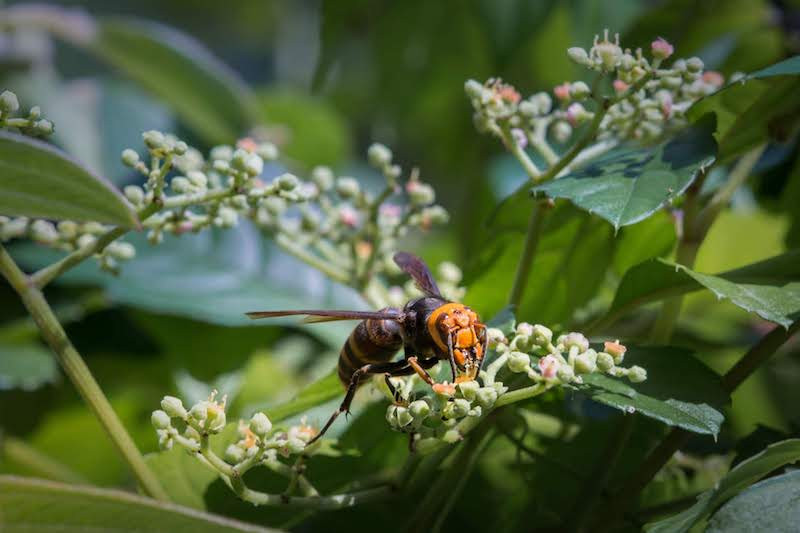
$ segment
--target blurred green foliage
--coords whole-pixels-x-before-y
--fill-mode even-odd
[[[608,26],[631,45],[645,46],[657,35],[670,40],[681,56],[698,55],[725,75],[761,68],[799,52],[798,3],[751,0],[692,2],[471,0],[457,5],[423,1],[205,2],[60,2],[103,19],[103,37],[92,47],[52,40],[43,32],[5,36],[0,46],[0,85],[49,110],[56,127],[55,143],[120,186],[134,179],[117,160],[122,147],[138,147],[141,130],[174,128],[201,147],[231,141],[250,124],[262,123],[299,171],[326,163],[341,171],[358,168],[363,150],[373,139],[392,146],[399,159],[417,166],[453,216],[448,228],[403,244],[434,264],[447,258],[465,267],[468,291],[465,301],[489,318],[504,308],[532,200],[518,194],[495,211],[499,202],[528,178],[498,144],[475,132],[462,88],[466,78],[502,77],[527,94],[574,78],[580,73],[564,54],[568,46],[590,46],[592,36]],[[225,382],[231,388],[232,416],[247,416],[256,408],[290,417],[304,411],[303,395],[287,408],[286,401],[335,367],[336,352],[349,331],[347,325],[252,325],[241,313],[257,308],[365,307],[356,294],[280,253],[245,225],[232,232],[179,238],[156,249],[138,245],[139,254],[116,279],[85,263],[47,292],[54,305],[79,302],[82,294],[101,286],[112,309],[95,311],[70,323],[68,331],[142,451],[157,449],[148,417],[161,396]],[[602,446],[618,428],[624,416],[577,393],[549,394],[498,421],[503,431],[492,439],[442,529],[468,531],[529,531],[532,526],[558,528],[575,510],[575,497],[605,457]],[[724,157],[734,157],[778,128],[776,150],[717,220],[699,251],[694,271],[720,274],[782,253],[800,244],[800,167],[795,130],[772,121],[776,115],[798,118],[797,80],[781,79],[773,85],[763,80],[724,91],[702,103],[724,121],[727,133],[717,137]],[[519,317],[569,330],[591,323],[612,303],[619,284],[634,265],[668,255],[675,240],[674,222],[665,211],[621,230],[563,201],[549,215]],[[132,486],[131,479],[97,422],[47,358],[29,372],[23,366],[44,358],[34,333],[18,345],[3,342],[4,325],[25,315],[14,293],[0,286],[0,350],[0,428],[91,482],[105,486]],[[175,451],[149,457],[177,502],[259,524],[302,531],[402,531],[414,520],[428,486],[388,503],[308,516],[283,509],[258,509],[237,500],[221,482]],[[726,420],[718,441],[695,436],[686,448],[701,457],[728,457],[738,440],[764,424],[777,432],[767,442],[799,433],[797,378],[800,373],[800,343],[794,341],[734,393],[728,405],[715,389],[695,391],[699,399],[724,411]],[[385,428],[383,405],[363,400],[351,421],[341,423],[340,457],[313,457],[308,470],[322,472],[320,491],[341,490],[353,479],[398,469],[406,456],[406,437]],[[723,373],[770,325],[705,291],[688,297],[674,343],[693,351],[687,364],[701,363]],[[672,465],[645,492],[631,530],[664,513],[657,505],[713,488],[716,472]],[[666,429],[639,416],[609,486],[617,487]],[[624,338],[643,339],[655,315],[652,305],[626,317],[613,332]],[[51,261],[53,256],[27,243],[15,247],[14,254],[29,268]],[[0,473],[37,473],[24,458],[0,454]],[[314,405],[338,396],[338,384],[330,378],[308,391]],[[222,59],[221,63],[171,34],[170,26],[192,36]],[[260,470],[248,473],[255,488],[283,486]],[[163,42],[178,43],[196,61],[161,54]],[[454,466],[434,456],[423,467],[443,472]],[[310,416],[322,421],[330,402]],[[603,403],[614,405],[620,399],[611,392]],[[141,20],[102,18],[133,15]]]

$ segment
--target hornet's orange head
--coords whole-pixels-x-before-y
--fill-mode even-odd
[[[457,382],[474,380],[477,376],[482,360],[485,355],[486,333],[486,326],[481,323],[477,314],[465,305],[458,303],[449,303],[443,305],[435,310],[428,319],[428,327],[430,334],[440,349],[449,354],[452,348],[453,359],[459,373]]]

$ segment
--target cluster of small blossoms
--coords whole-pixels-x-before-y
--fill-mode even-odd
[[[41,110],[38,105],[30,108],[26,116],[15,117],[20,108],[19,102],[15,93],[5,90],[0,95],[0,128],[10,128],[16,130],[25,135],[32,136],[44,136],[52,134],[54,130],[53,123],[47,119],[43,119]]]
[[[533,381],[560,384],[582,384],[582,375],[594,373],[603,373],[616,377],[624,377],[635,383],[646,380],[647,376],[646,370],[639,366],[621,367],[627,348],[617,341],[606,341],[601,352],[591,348],[588,340],[582,333],[572,332],[561,335],[553,342],[553,332],[547,327],[537,324],[519,323],[513,336],[509,341],[499,330],[488,330],[490,344],[499,354],[493,364],[502,361],[512,373],[524,373]]]
[[[537,392],[543,392],[553,387],[581,384],[585,374],[602,373],[617,377],[624,377],[634,383],[647,380],[646,370],[640,366],[621,367],[627,348],[617,341],[607,341],[599,352],[592,348],[584,334],[573,332],[561,335],[553,343],[553,332],[545,326],[520,323],[509,340],[500,329],[488,328],[489,347],[496,352],[497,357],[481,371],[478,380],[437,386],[433,394],[414,399],[413,385],[417,377],[391,378],[401,400],[387,407],[386,418],[393,429],[414,434],[418,442],[438,440],[450,443],[460,440],[464,433],[463,421],[470,418],[475,419],[487,413],[510,388],[497,378],[503,370],[509,379],[516,374],[526,375],[533,383],[542,386]]]
[[[598,73],[598,78],[607,78],[611,83],[611,90],[602,95],[599,82],[592,89],[583,81],[565,82],[555,87],[552,92],[538,92],[524,100],[515,88],[494,78],[482,84],[474,80],[467,81],[464,88],[475,110],[474,117],[477,128],[500,137],[506,145],[513,143],[522,150],[529,145],[541,151],[545,159],[552,159],[554,153],[547,142],[549,137],[560,143],[568,142],[576,127],[591,121],[602,109],[604,113],[598,129],[597,140],[634,140],[650,144],[686,124],[685,113],[694,101],[721,88],[725,78],[717,72],[704,70],[703,61],[696,57],[677,60],[667,67],[664,63],[674,52],[673,46],[660,37],[651,43],[649,57],[640,48],[633,51],[620,47],[618,35],[611,41],[607,29],[602,40],[597,35],[590,50],[576,47],[568,49],[568,56],[577,64]],[[593,100],[589,110],[585,105]]]
[[[165,396],[161,402],[161,409],[152,412],[151,421],[156,430],[160,449],[169,450],[176,444],[190,452],[201,454],[206,463],[217,469],[224,475],[229,475],[228,468],[233,468],[241,475],[248,469],[261,464],[272,466],[278,463],[280,457],[286,458],[302,453],[309,454],[314,450],[306,450],[307,444],[316,434],[316,430],[303,421],[298,425],[285,428],[275,428],[265,413],[257,412],[247,421],[239,420],[237,441],[227,446],[223,459],[216,456],[204,443],[210,435],[219,434],[226,426],[227,421],[225,413],[226,399],[216,400],[216,391],[212,391],[208,399],[200,401],[187,410],[180,399],[172,396]]]

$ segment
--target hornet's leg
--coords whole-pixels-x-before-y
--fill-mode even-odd
[[[384,375],[385,382],[396,404],[403,404],[402,399],[399,392],[391,382],[390,378],[393,377],[413,374],[417,371],[407,363],[409,362],[405,361],[407,367],[391,372],[385,372]]]
[[[434,357],[420,360],[415,356],[411,356],[406,358],[405,362],[428,384],[433,386],[437,383],[435,381],[426,370],[432,367],[438,362],[438,358]]]
[[[352,375],[344,400],[340,406],[332,415],[317,435],[308,442],[308,446],[318,440],[329,428],[341,412],[349,412],[349,408],[353,398],[361,377],[368,374],[386,373],[392,375],[396,372],[402,372],[408,368],[408,362],[404,360],[394,362],[367,364],[357,369]]]
[[[448,333],[447,340],[447,344],[450,364],[452,376],[452,383],[456,383],[457,374],[456,372],[457,366],[455,361],[452,335]]]
[[[482,341],[482,345],[483,351],[482,356],[479,362],[478,372],[479,374],[484,363],[488,356],[488,340],[487,327],[481,323]]]

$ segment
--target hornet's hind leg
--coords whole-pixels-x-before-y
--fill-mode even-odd
[[[338,416],[343,412],[348,412],[361,377],[370,374],[375,374],[384,373],[388,376],[386,380],[394,397],[397,397],[397,392],[389,382],[388,377],[393,376],[406,375],[414,372],[405,360],[395,362],[367,364],[357,369],[352,375],[343,401],[339,408],[334,412],[317,435],[307,443],[310,445],[323,436]]]

